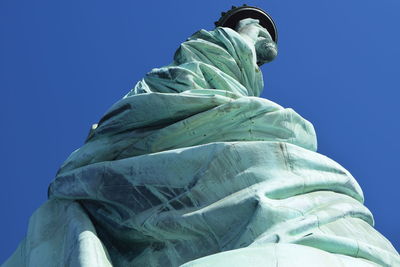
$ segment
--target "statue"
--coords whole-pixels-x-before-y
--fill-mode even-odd
[[[275,103],[258,97],[263,89],[263,78],[258,66],[274,59],[277,54],[276,32],[263,25],[263,18],[273,26],[264,11],[251,7],[244,6],[232,9],[217,22],[223,25],[232,17],[240,18],[232,29],[228,27],[218,27],[212,31],[200,30],[179,46],[170,65],[152,70],[124,97],[110,108],[97,124],[93,126],[84,145],[70,155],[49,187],[49,200],[35,212],[31,218],[27,235],[5,266],[265,266],[400,266],[400,257],[389,241],[373,228],[373,216],[363,204],[363,192],[351,174],[336,162],[318,153],[316,137],[313,125],[291,109],[286,109]],[[249,11],[258,13],[260,17],[248,16]]]

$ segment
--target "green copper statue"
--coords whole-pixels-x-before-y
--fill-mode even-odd
[[[400,257],[389,241],[373,228],[373,216],[363,204],[363,194],[358,184],[348,171],[332,160],[318,153],[316,137],[312,124],[293,111],[258,96],[264,87],[259,65],[273,60],[277,53],[275,40],[259,20],[250,17],[239,20],[235,28],[219,27],[212,31],[200,30],[179,46],[170,65],[152,70],[123,98],[112,106],[91,131],[84,145],[70,155],[49,187],[49,200],[34,213],[30,221],[27,235],[16,251],[3,266],[185,266],[212,266],[293,267],[316,266],[321,267],[400,266]]]

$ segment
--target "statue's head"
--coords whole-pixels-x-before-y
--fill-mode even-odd
[[[252,43],[254,44],[257,56],[257,63],[259,66],[265,63],[272,61],[277,55],[277,48],[276,44],[277,40],[277,30],[274,22],[270,16],[262,9],[255,7],[245,5],[240,7],[232,7],[232,9],[227,12],[223,12],[221,17],[215,24],[216,26],[229,27],[249,37],[250,37]]]
[[[259,24],[268,31],[273,41],[277,43],[278,38],[278,34],[277,29],[275,23],[271,17],[263,10],[259,8],[251,6],[244,5],[240,7],[231,6],[233,7],[227,12],[222,12],[219,20],[214,23],[218,28],[218,26],[231,28],[235,29],[240,21],[247,18],[252,18],[258,20]]]
[[[241,35],[254,46],[257,58],[257,63],[259,66],[265,63],[272,61],[277,55],[277,48],[276,44],[273,40],[268,30],[260,25],[259,19],[247,18],[239,21],[235,29]]]

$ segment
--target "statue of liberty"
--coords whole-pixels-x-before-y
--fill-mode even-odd
[[[179,46],[170,65],[152,70],[129,92],[109,109],[97,124],[93,126],[84,145],[72,153],[62,166],[49,188],[49,199],[31,217],[26,237],[4,266],[194,266],[272,266],[333,266],[400,266],[400,257],[389,241],[373,228],[374,221],[370,212],[363,204],[363,193],[357,182],[347,170],[332,160],[316,152],[317,148],[316,134],[312,125],[293,110],[259,97],[263,87],[263,78],[259,66],[273,60],[277,54],[277,36],[274,23],[264,11],[255,7],[243,6],[231,10],[222,16],[213,31],[200,30]]]

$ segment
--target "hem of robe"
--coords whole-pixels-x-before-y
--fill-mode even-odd
[[[246,266],[259,267],[318,267],[322,266],[327,267],[373,267],[382,266],[361,258],[356,258],[344,255],[331,253],[318,249],[306,246],[294,244],[277,244],[268,244],[262,247],[249,247],[218,253],[197,259],[186,263],[180,266],[181,267],[244,267]]]

